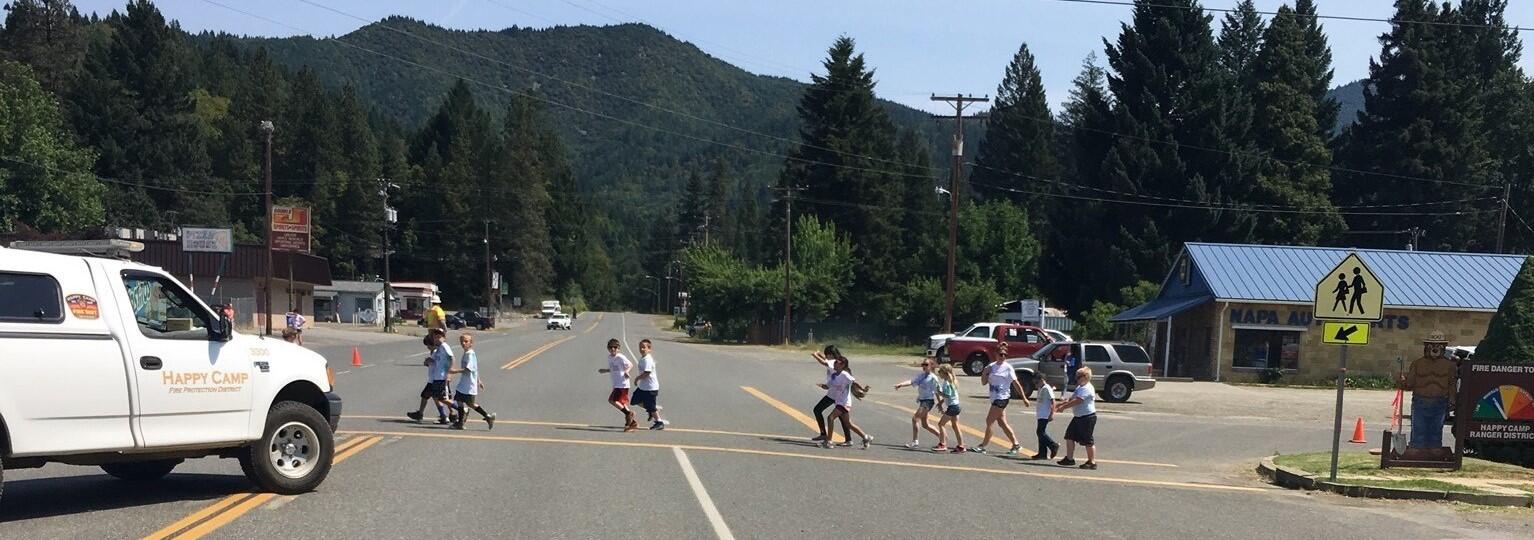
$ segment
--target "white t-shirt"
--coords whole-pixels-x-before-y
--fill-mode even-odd
[[[845,408],[851,408],[851,386],[857,380],[848,372],[844,371],[834,375],[828,385],[828,396],[832,398],[835,403]]]
[[[456,392],[468,395],[477,395],[479,382],[476,351],[469,349],[463,355],[460,367],[464,371],[460,375],[456,384]]]
[[[1040,420],[1045,420],[1052,419],[1053,413],[1054,402],[1056,398],[1053,387],[1046,383],[1042,383],[1039,389],[1036,404],[1036,418]]]
[[[990,364],[986,369],[989,373],[988,380],[989,398],[993,401],[1011,399],[1011,387],[1016,375],[1012,368],[1004,362]]]
[[[630,382],[625,372],[632,367],[632,363],[623,354],[619,353],[618,354],[610,355],[608,359],[612,388],[617,389],[626,389],[630,388]]]
[[[1096,413],[1095,400],[1097,396],[1094,388],[1090,383],[1076,387],[1072,395],[1073,397],[1082,399],[1080,403],[1072,407],[1072,414],[1076,416],[1084,416]]]
[[[444,343],[436,348],[432,355],[432,363],[429,369],[429,381],[433,382],[446,380],[448,376],[448,372],[452,365],[454,356],[451,348],[448,344]]]
[[[649,376],[638,381],[638,389],[648,391],[658,391],[660,387],[655,363],[651,355],[647,355],[640,358],[638,366],[638,370],[640,374],[648,372]]]

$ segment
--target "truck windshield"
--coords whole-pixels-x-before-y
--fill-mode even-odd
[[[139,330],[147,337],[159,339],[183,339],[204,340],[210,338],[208,329],[212,327],[212,317],[180,287],[170,282],[168,278],[154,274],[124,273],[123,278],[126,291]]]

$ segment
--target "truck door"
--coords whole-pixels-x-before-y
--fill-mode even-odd
[[[124,332],[128,339],[139,391],[138,423],[146,445],[161,446],[241,441],[248,437],[252,400],[251,362],[247,351],[215,339],[210,331],[217,320],[209,309],[190,294],[176,281],[159,273],[130,270],[121,272],[118,288],[125,315],[133,317]]]
[[[1051,347],[1046,355],[1040,358],[1038,369],[1048,382],[1058,390],[1066,389],[1066,360],[1074,348],[1079,346],[1072,344],[1062,344]]]
[[[1013,358],[1028,356],[1042,348],[1047,341],[1042,334],[1034,330],[1021,327],[1004,327],[1001,332],[1001,338],[1008,343],[1008,356]]]
[[[62,265],[55,256],[44,261],[23,255],[6,260],[0,270],[0,380],[5,388],[0,394],[0,412],[5,414],[13,455],[65,453],[88,450],[132,449],[134,443],[130,422],[129,383],[122,350],[107,328],[98,301],[98,293],[85,260],[75,260]]]

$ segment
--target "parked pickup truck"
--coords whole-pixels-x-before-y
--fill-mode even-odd
[[[1010,323],[1000,322],[984,322],[975,324],[956,334],[949,333],[929,335],[929,344],[926,351],[926,356],[938,359],[942,362],[948,362],[946,344],[948,340],[957,337],[986,337],[994,335],[995,327]],[[1044,333],[1053,341],[1073,341],[1072,337],[1062,332],[1051,329],[1043,329]]]
[[[1092,383],[1104,400],[1112,402],[1125,402],[1136,391],[1145,391],[1154,388],[1157,381],[1153,378],[1151,358],[1141,346],[1132,342],[1085,341],[1052,343],[1027,357],[1007,361],[1031,397],[1033,393],[1031,380],[1042,374],[1055,388],[1070,392],[1076,384],[1066,376],[1068,358],[1074,355],[1081,365],[1093,369]]]
[[[334,433],[341,413],[342,399],[334,393],[333,376],[321,355],[281,340],[234,333],[228,312],[211,309],[163,270],[126,261],[59,255],[0,248],[0,489],[5,469],[35,468],[51,462],[102,468],[106,473],[129,482],[147,482],[163,478],[185,459],[213,456],[238,459],[245,474],[261,490],[289,495],[312,490],[325,479],[332,465]]]
[[[942,347],[945,354],[936,356],[939,362],[947,362],[958,363],[967,375],[978,375],[985,364],[989,363],[996,358],[999,344],[1004,340],[1008,345],[1008,357],[1026,357],[1053,341],[1044,330],[1038,327],[1004,323],[981,323],[975,325],[958,337],[948,339]]]

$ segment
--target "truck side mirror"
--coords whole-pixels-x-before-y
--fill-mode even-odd
[[[213,337],[215,341],[224,342],[229,342],[232,338],[232,330],[233,324],[227,311],[220,309],[218,312],[218,319],[213,330]]]

